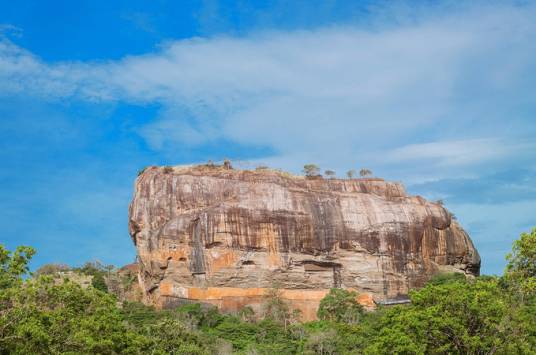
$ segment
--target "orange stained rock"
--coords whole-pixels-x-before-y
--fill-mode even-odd
[[[276,266],[280,265],[280,255],[275,252],[270,252],[268,255],[268,261],[270,266]]]
[[[165,296],[169,296],[173,295],[173,284],[169,283],[162,282],[159,286],[160,294]]]
[[[221,299],[225,297],[250,297],[265,296],[270,289],[268,288],[244,288],[222,287],[209,287],[205,288],[191,287],[184,287],[186,298],[196,300]],[[282,298],[289,300],[315,300],[319,301],[329,293],[329,289],[321,289],[317,290],[307,289],[280,289]],[[164,281],[160,283],[160,294],[163,296],[179,296],[174,293],[172,283]],[[370,294],[365,293],[358,295],[358,303],[365,305],[374,305],[374,300]]]
[[[180,288],[180,292],[173,288],[173,284],[168,282],[160,282],[160,296],[177,297],[210,303],[218,307],[223,311],[237,311],[247,305],[261,304],[265,296],[269,290],[268,288],[243,288],[221,287],[209,287],[205,288],[189,287]],[[301,311],[303,320],[312,320],[316,319],[316,314],[320,301],[329,293],[329,289],[315,290],[301,290],[283,289],[280,290],[282,298],[288,302],[291,309],[298,309]],[[360,294],[357,298],[358,302],[368,309],[374,308],[374,300],[370,294]]]
[[[363,293],[358,295],[357,300],[359,304],[368,309],[374,309],[376,306],[373,298],[372,295],[365,293]]]
[[[223,287],[221,288],[217,287],[199,288],[191,287],[187,289],[188,297],[190,299],[198,300],[217,299],[222,299],[225,297],[248,297],[263,296],[266,290],[262,288],[239,288]]]
[[[208,258],[209,270],[210,273],[215,273],[221,269],[234,266],[237,262],[239,258],[238,253],[232,249],[228,249],[224,251],[217,251],[209,253],[210,258]]]

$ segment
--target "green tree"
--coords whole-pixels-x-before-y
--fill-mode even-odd
[[[125,351],[129,348],[129,342],[137,336],[128,332],[124,326],[114,298],[94,289],[85,290],[75,283],[69,282],[58,284],[50,276],[41,276],[24,280],[23,276],[28,273],[28,264],[35,251],[28,247],[18,247],[13,255],[0,245],[0,278],[2,286],[0,290],[0,348],[6,353],[22,354],[39,353],[115,353]]]
[[[368,169],[364,168],[360,169],[359,173],[361,177],[365,177],[370,176],[372,175],[372,171]]]
[[[519,289],[519,291],[528,296],[534,296],[536,293],[536,228],[533,228],[530,233],[522,233],[519,239],[515,240],[512,247],[512,252],[506,256],[508,263],[506,267],[505,278],[512,285]]]
[[[190,354],[194,355],[199,354],[211,354],[210,345],[200,334],[193,332],[188,329],[179,321],[168,318],[148,327],[145,334],[150,341],[150,346],[146,349],[146,353],[153,354]]]
[[[125,351],[132,345],[131,341],[137,338],[142,342],[142,337],[127,331],[116,305],[116,300],[112,297],[94,289],[85,290],[75,283],[67,282],[58,285],[49,277],[42,276],[36,279],[27,280],[23,287],[12,288],[9,293],[4,293],[1,298],[5,306],[0,317],[1,339],[1,348],[7,349],[9,353],[81,353],[85,354],[98,353],[116,353]]]
[[[70,270],[69,266],[65,264],[56,264],[52,263],[50,264],[46,264],[37,269],[35,273],[37,275],[54,275],[60,272],[64,272]]]
[[[303,168],[303,173],[304,173],[306,177],[314,177],[319,176],[320,172],[320,168],[317,165],[313,164],[305,164]]]
[[[242,320],[240,321],[249,322],[253,322],[255,319],[255,313],[252,307],[248,306],[246,306],[244,307],[238,311],[238,317]]]
[[[347,173],[346,174],[349,179],[353,179],[356,175],[356,171],[352,169],[352,170],[347,171]]]
[[[153,306],[149,306],[138,302],[130,302],[126,301],[128,302],[123,302],[121,309],[120,309],[122,316],[129,325],[134,328],[144,328],[149,325],[154,324],[161,321],[165,318],[168,317],[168,313],[163,311],[157,311]]]
[[[457,273],[440,273],[435,275],[429,280],[427,284],[430,285],[441,285],[446,284],[452,282],[458,282],[458,281],[462,282],[466,281],[466,277],[465,274],[456,272]]]
[[[332,170],[328,170],[330,169],[326,170],[325,170],[324,174],[329,178],[335,178],[336,174],[336,172]]]
[[[12,253],[0,244],[0,290],[8,288],[22,281],[23,277],[29,273],[28,263],[35,253],[34,249],[28,246],[20,246],[16,248],[15,252]]]
[[[106,266],[98,261],[92,262],[87,262],[81,267],[74,270],[87,275],[92,276],[91,284],[95,288],[99,290],[104,292],[108,292],[108,287],[106,283],[105,277],[109,276],[109,272],[113,269],[113,265]]]
[[[108,292],[108,287],[105,280],[104,275],[100,273],[98,273],[94,275],[91,281],[92,286],[98,290],[102,291],[103,292]]]
[[[329,330],[317,332],[310,334],[306,341],[304,345],[304,349],[303,354],[312,355],[314,354],[325,355],[337,354],[337,332],[333,329],[327,329]]]
[[[486,278],[481,280],[453,281],[435,285],[430,284],[420,290],[410,292],[411,305],[389,308],[376,324],[374,332],[364,353],[377,353],[386,348],[395,353],[436,353],[443,354],[452,353],[475,354],[498,353],[528,353],[533,345],[530,332],[535,323],[524,320],[513,312],[495,278]]]
[[[352,323],[358,323],[363,313],[363,308],[357,301],[357,294],[356,292],[343,289],[332,288],[328,294],[321,300],[317,313],[319,319],[337,322]]]
[[[264,318],[270,319],[278,323],[282,324],[286,326],[290,321],[291,317],[289,308],[287,304],[282,297],[280,288],[276,284],[274,287],[268,290],[265,296],[265,300],[263,306],[263,314]]]
[[[2,283],[0,290],[0,354],[146,354],[206,354],[215,352],[211,348],[212,340],[200,336],[198,332],[189,331],[186,326],[169,311],[157,311],[145,306],[137,307],[127,303],[123,310],[118,309],[116,298],[93,287],[85,289],[73,282],[66,280],[60,283],[52,277],[47,275],[24,279],[28,271],[28,262],[35,251],[27,247],[19,247],[13,254],[0,245],[0,279]],[[86,271],[96,265],[89,264]]]

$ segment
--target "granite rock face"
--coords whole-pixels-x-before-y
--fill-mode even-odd
[[[139,279],[145,294],[145,302],[164,307],[185,300],[195,300],[213,304],[226,311],[233,311],[248,305],[259,311],[265,291],[277,284],[292,307],[301,309],[304,319],[313,319],[320,300],[333,286],[356,290],[360,295],[360,302],[370,305],[374,302],[387,302],[404,298],[410,289],[421,286],[435,273],[445,271],[461,272],[470,275],[479,275],[480,258],[468,235],[444,207],[417,196],[408,196],[401,184],[377,179],[311,179],[270,170],[254,171],[225,169],[221,167],[196,166],[175,168],[147,168],[136,180],[134,197],[129,210],[129,230],[138,252]]]

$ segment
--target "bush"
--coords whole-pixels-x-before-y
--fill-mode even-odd
[[[113,268],[113,265],[105,266],[97,261],[93,262],[87,262],[81,267],[73,269],[75,271],[92,277],[91,283],[93,287],[99,290],[104,292],[108,292],[108,287],[105,280],[105,276],[109,274]]]
[[[46,264],[37,269],[35,273],[37,275],[54,275],[60,272],[65,272],[71,270],[69,266],[65,264],[56,264],[52,263],[50,264]]]
[[[182,323],[176,320],[166,318],[166,319],[149,326],[146,331],[145,334],[148,339],[150,344],[146,350],[146,353],[153,354],[207,354],[211,354],[210,343],[199,334],[191,331],[185,327]]]
[[[507,255],[506,258],[508,262],[505,273],[518,276],[525,278],[536,278],[536,228],[533,228],[530,233],[522,233],[519,239],[514,241],[512,248],[512,252]]]
[[[466,277],[464,274],[460,273],[439,273],[434,276],[429,280],[427,284],[430,285],[441,285],[446,284],[452,282],[464,282],[466,281]]]
[[[352,323],[357,323],[360,319],[363,313],[363,308],[357,301],[357,293],[355,292],[342,289],[338,289],[332,288],[328,294],[321,300],[317,313],[318,319],[335,322]]]
[[[524,323],[520,320],[512,321],[514,314],[500,289],[496,277],[481,280],[456,281],[452,280],[439,284],[429,284],[421,290],[410,292],[411,305],[389,308],[380,319],[377,331],[370,340],[365,352],[374,353],[388,348],[397,353],[461,353],[466,354],[489,353],[525,353],[530,347],[528,337],[531,323]]]
[[[0,290],[14,286],[22,282],[22,278],[29,273],[28,263],[35,253],[33,248],[26,246],[18,246],[13,254],[2,245],[0,243]]]
[[[290,322],[290,310],[288,306],[281,296],[281,292],[277,285],[273,288],[269,289],[265,297],[265,301],[263,305],[263,314],[264,318],[269,319],[275,322],[286,325]]]

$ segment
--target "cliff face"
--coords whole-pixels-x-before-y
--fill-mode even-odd
[[[418,196],[408,196],[401,184],[375,179],[309,179],[271,171],[244,171],[200,166],[187,168],[148,168],[136,180],[134,197],[129,210],[129,230],[139,254],[139,279],[146,294],[146,301],[163,307],[184,299],[198,300],[216,305],[224,310],[236,310],[247,304],[258,309],[265,291],[277,284],[292,307],[301,309],[305,319],[314,319],[319,300],[333,287],[349,288],[359,292],[363,303],[382,302],[403,298],[411,288],[422,286],[433,274],[442,271],[456,271],[477,276],[481,260],[467,234],[441,205],[429,202]]]

